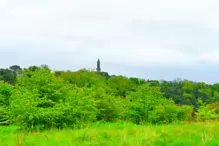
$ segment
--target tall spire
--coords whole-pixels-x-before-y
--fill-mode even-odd
[[[97,72],[101,72],[100,63],[99,57],[98,59],[97,64],[97,70],[96,68]]]

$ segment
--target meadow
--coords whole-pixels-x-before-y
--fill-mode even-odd
[[[159,146],[219,146],[219,122],[206,122],[188,123],[161,125],[137,125],[130,123],[105,123],[97,122],[87,126],[79,130],[64,129],[60,130],[56,129],[52,129],[44,131],[32,132],[19,132],[16,126],[0,127],[0,145],[3,146],[68,146],[106,146]]]

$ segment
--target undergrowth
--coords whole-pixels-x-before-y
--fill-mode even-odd
[[[76,130],[66,129],[60,130],[56,129],[52,129],[40,132],[35,132],[31,133],[25,132],[18,132],[17,128],[13,126],[5,127],[0,127],[0,145],[9,145],[32,146],[73,146],[78,145],[82,146],[91,145],[96,145],[129,146],[141,146],[145,145],[154,146],[194,146],[219,146],[219,123],[215,122],[195,123],[191,123],[164,125],[137,125],[129,123],[105,123],[99,122],[92,124],[88,125],[84,129]]]

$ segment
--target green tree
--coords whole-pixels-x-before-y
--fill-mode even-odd
[[[0,69],[0,81],[3,81],[13,85],[16,83],[16,74],[12,71],[8,69]]]
[[[114,76],[116,77],[112,77],[107,81],[107,85],[112,89],[116,96],[126,97],[127,93],[133,91],[135,91],[136,87],[136,86],[132,81],[125,77],[121,76]]]
[[[196,118],[198,121],[202,121],[216,119],[219,117],[216,115],[216,111],[215,107],[214,109],[207,108],[209,107],[200,99],[198,100],[199,106],[196,113]]]
[[[89,97],[92,92],[85,92],[87,91],[73,86],[68,83],[64,82],[62,78],[58,78],[47,69],[43,68],[34,71],[28,70],[19,78],[17,84],[13,93],[11,97],[10,114],[12,121],[22,127],[27,129],[38,128],[44,129],[54,127],[60,128],[67,127],[73,127],[83,122],[95,120],[96,116],[96,109],[95,102]]]
[[[105,84],[104,81],[104,77],[101,77],[103,76],[97,74],[93,71],[85,70],[87,69],[84,69],[80,70],[76,72],[66,72],[62,73],[61,77],[68,82],[72,84],[74,84],[78,86],[79,87],[86,87],[90,88],[95,86],[96,87],[100,87],[104,85]]]
[[[145,84],[138,87],[136,92],[131,94],[130,101],[131,99],[131,102],[129,106],[129,110],[127,112],[127,118],[137,124],[143,123],[145,122],[149,122],[149,115],[150,111],[152,111],[155,106],[155,105],[160,104],[162,103],[163,97],[162,93],[161,93],[159,88],[155,87],[155,88],[148,85],[150,84]]]

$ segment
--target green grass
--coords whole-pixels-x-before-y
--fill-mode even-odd
[[[17,128],[12,126],[8,127],[0,127],[0,146],[14,146],[18,145],[23,146],[80,146],[87,145],[106,146],[110,145],[115,146],[176,146],[219,146],[219,124],[215,122],[213,123],[203,123],[181,124],[177,124],[158,126],[153,126],[149,125],[145,126],[141,126],[127,123],[96,123],[92,125],[87,128],[79,130],[72,130],[68,129],[62,130],[49,130],[42,132],[27,133],[23,133],[17,134]]]

